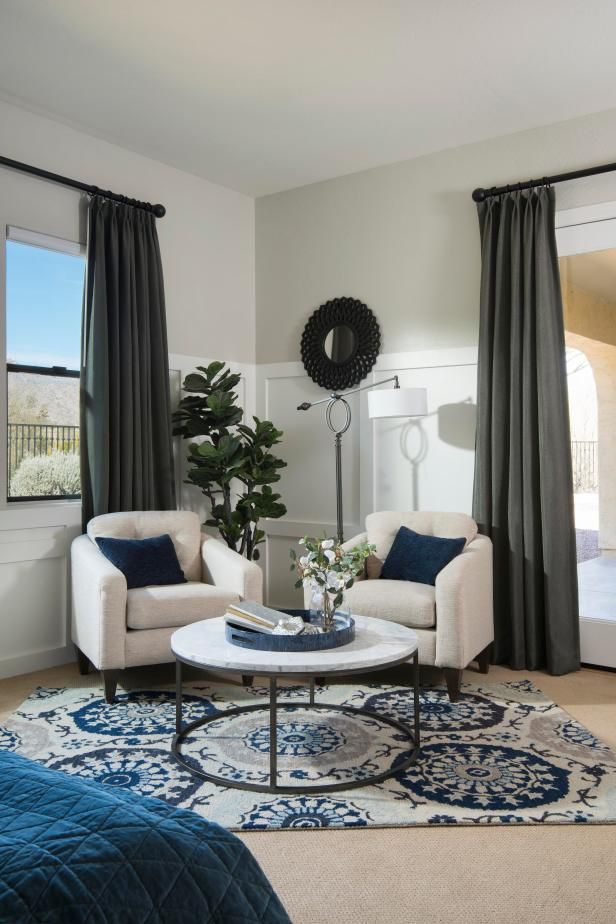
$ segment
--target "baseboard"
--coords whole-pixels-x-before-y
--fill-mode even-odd
[[[0,661],[0,680],[26,674],[69,663],[77,660],[73,646],[69,645],[64,647],[45,651],[32,653]]]
[[[616,667],[590,663],[582,662],[581,665],[582,668],[587,668],[607,672],[616,673]]]

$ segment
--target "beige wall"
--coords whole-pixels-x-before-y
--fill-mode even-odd
[[[562,291],[565,327],[567,331],[579,335],[592,341],[599,341],[605,344],[616,346],[616,303],[584,290],[570,281],[573,274],[569,271],[573,261],[584,259],[584,255],[560,258],[561,287]]]
[[[599,545],[603,553],[616,551],[616,428],[615,424],[616,418],[616,304],[572,284],[572,261],[584,259],[583,255],[561,258],[561,280],[567,344],[582,351],[592,367],[596,385],[598,421],[599,511]]]
[[[382,326],[384,352],[476,345],[478,325],[479,244],[475,206],[469,195],[474,187],[492,185],[614,160],[616,145],[616,110],[607,112],[344,177],[259,199],[256,204],[257,363],[298,360],[301,331],[310,313],[324,301],[341,294],[361,298],[374,310]],[[616,199],[616,174],[557,186],[558,209]]]
[[[63,125],[0,101],[0,154],[127,195],[167,206],[167,215],[157,223],[164,268],[170,353],[204,355],[254,363],[254,200],[250,198],[136,154]],[[84,240],[85,231],[79,193],[0,168],[0,239],[3,245],[4,225],[11,224],[50,234]],[[4,299],[3,269],[0,269],[0,299]]]

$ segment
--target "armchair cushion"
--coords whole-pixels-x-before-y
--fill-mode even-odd
[[[420,534],[401,525],[382,568],[381,579],[386,579],[408,581],[431,585],[435,584],[438,573],[463,550],[467,540],[463,537],[452,539]]]
[[[241,602],[239,595],[230,590],[198,582],[190,582],[180,585],[150,586],[129,590],[127,597],[126,622],[129,629],[150,629],[180,627],[204,619],[224,615],[228,604]]]
[[[345,599],[353,613],[365,616],[386,619],[413,628],[431,628],[435,626],[435,588],[429,585],[407,581],[381,579],[379,580],[367,580],[356,583],[346,592]]]
[[[477,534],[477,524],[470,516],[461,513],[415,511],[407,512],[383,511],[370,514],[366,519],[367,541],[376,546],[376,555],[381,561],[385,561],[400,527],[404,526],[424,535],[452,538],[465,537],[467,544],[473,541]]]
[[[165,533],[171,537],[182,570],[188,582],[201,580],[201,534],[200,519],[196,513],[189,511],[133,511],[99,515],[88,522],[87,534],[94,543],[98,536],[118,538],[140,539],[158,536]]]
[[[100,536],[96,538],[96,543],[105,557],[125,575],[128,589],[145,587],[149,585],[175,585],[187,582],[179,563],[172,540],[168,534],[159,536],[142,539],[122,539]]]

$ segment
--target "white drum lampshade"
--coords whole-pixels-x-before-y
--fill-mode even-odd
[[[427,415],[427,388],[390,388],[370,391],[368,395],[369,418],[375,418],[418,417]]]

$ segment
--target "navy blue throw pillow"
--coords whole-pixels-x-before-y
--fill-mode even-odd
[[[439,572],[464,549],[466,542],[464,537],[451,539],[419,534],[406,527],[401,526],[396,536],[382,568],[380,579],[403,580],[434,585]]]
[[[167,533],[159,536],[142,539],[122,539],[107,537],[96,537],[96,542],[100,550],[107,559],[125,575],[129,589],[153,585],[166,585],[187,583],[179,562],[171,537]]]

